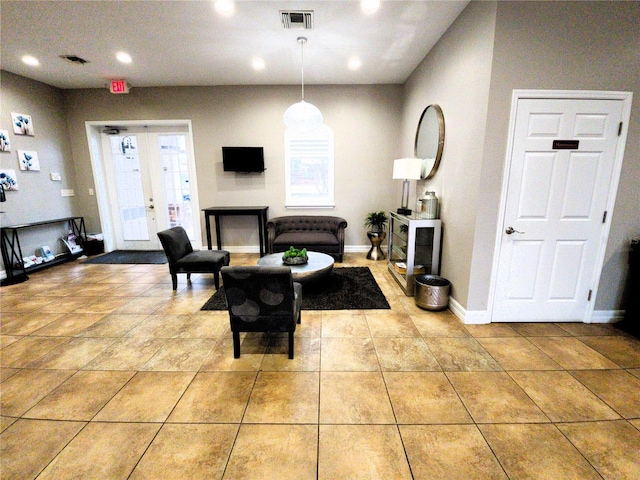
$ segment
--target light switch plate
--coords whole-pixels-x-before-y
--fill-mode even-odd
[[[61,194],[64,198],[65,197],[75,196],[75,193],[73,189],[61,189]]]

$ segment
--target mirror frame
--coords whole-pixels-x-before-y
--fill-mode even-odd
[[[437,142],[438,142],[436,155],[434,164],[430,171],[426,175],[421,178],[424,179],[431,179],[436,173],[440,164],[443,151],[445,134],[444,119],[443,112],[439,105],[435,104],[431,104],[424,109],[421,116],[417,127],[414,145],[414,155],[416,158],[420,158],[418,155],[419,143],[422,124],[427,111],[431,108],[435,111],[438,124],[438,137]]]

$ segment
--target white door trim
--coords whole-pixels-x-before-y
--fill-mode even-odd
[[[489,323],[492,319],[496,293],[499,258],[503,240],[502,229],[505,215],[508,185],[514,141],[514,134],[518,101],[522,99],[555,99],[578,100],[623,100],[623,110],[622,114],[623,128],[618,138],[606,207],[608,214],[603,230],[600,248],[598,254],[592,282],[593,288],[592,300],[588,305],[583,322],[591,324],[597,295],[597,291],[602,270],[619,181],[623,160],[630,118],[633,93],[629,92],[552,90],[512,90],[512,97],[507,146],[503,174],[500,203],[496,232],[487,310]]]
[[[191,193],[191,201],[195,212],[200,212],[195,160],[195,153],[193,141],[193,133],[191,120],[185,119],[176,120],[149,120],[119,121],[115,120],[109,121],[86,121],[85,125],[93,176],[94,185],[100,219],[101,229],[104,236],[105,251],[111,251],[115,249],[115,233],[112,221],[112,216],[105,176],[103,155],[101,145],[101,130],[107,126],[136,127],[161,127],[182,126],[188,129],[187,139],[191,154],[189,158],[190,163],[189,168],[190,181],[194,187]],[[201,215],[197,213],[194,217],[194,230],[196,234],[196,242],[200,247],[201,241],[201,234],[198,238],[198,232],[202,232],[201,223]]]

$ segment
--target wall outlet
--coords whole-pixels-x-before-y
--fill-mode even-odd
[[[94,190],[93,188],[89,188],[88,190],[88,194],[91,196],[95,195],[94,194]]]
[[[73,189],[61,189],[61,194],[64,198],[65,197],[75,196],[75,193]]]
[[[61,181],[61,174],[59,173],[52,173],[54,172],[50,173],[50,179],[53,181]]]

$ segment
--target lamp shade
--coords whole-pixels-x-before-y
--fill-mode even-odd
[[[393,179],[420,179],[422,170],[422,160],[417,158],[403,158],[394,160]]]
[[[300,132],[306,132],[314,130],[323,125],[323,118],[322,114],[318,108],[311,104],[301,100],[301,101],[292,105],[285,111],[283,119],[284,122],[287,127]]]

